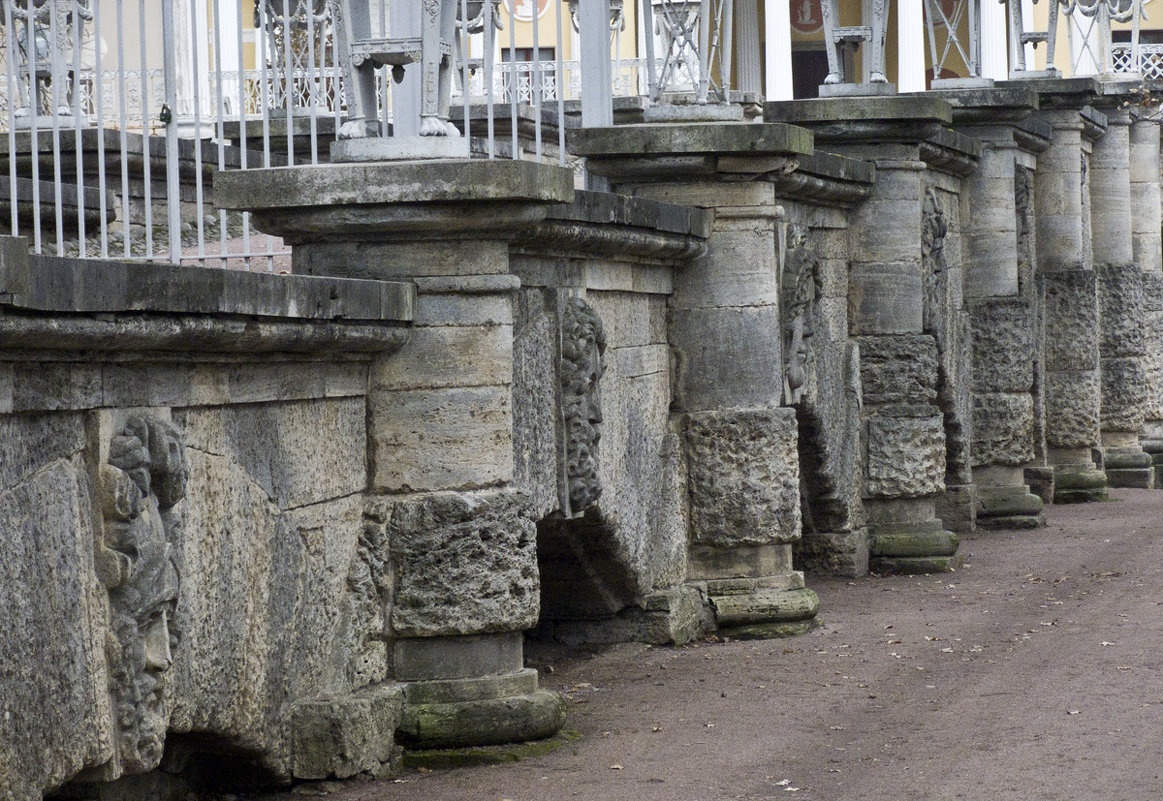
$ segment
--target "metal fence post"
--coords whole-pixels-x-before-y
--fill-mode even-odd
[[[168,44],[163,49],[163,72],[165,103],[171,111],[170,119],[166,124],[167,197],[169,257],[171,262],[176,264],[180,262],[181,254],[181,235],[178,136],[177,127],[172,118],[172,114],[177,105],[176,68],[173,43],[175,30],[175,25],[173,4],[169,2],[162,2],[163,41]],[[148,128],[145,139],[148,159]],[[148,120],[142,123],[148,126]]]

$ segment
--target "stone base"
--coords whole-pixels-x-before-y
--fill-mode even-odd
[[[1151,489],[1155,488],[1156,480],[1156,472],[1154,467],[1136,468],[1108,468],[1105,472],[1110,488],[1130,488]]]
[[[461,680],[413,682],[404,686],[406,704],[397,734],[400,744],[407,748],[453,748],[502,744],[542,739],[556,734],[565,723],[565,701],[556,693],[537,689],[537,673],[529,668],[513,674]]]
[[[891,83],[839,83],[835,84],[823,84],[819,86],[818,96],[822,98],[831,97],[857,97],[880,96],[893,96],[897,94],[896,85]]]
[[[952,571],[958,569],[962,563],[962,557],[959,553],[951,556],[919,557],[875,557],[870,560],[870,569],[877,574],[886,575],[911,575],[937,573]]]
[[[401,720],[404,704],[404,693],[402,687],[393,684],[376,687],[348,696],[315,700],[296,704],[291,714],[292,756],[291,773],[295,779],[344,779],[363,772],[378,772],[381,766],[390,762],[395,744],[394,733]]]
[[[463,137],[445,136],[415,136],[411,137],[372,137],[338,140],[330,144],[330,157],[333,162],[375,162],[438,159],[469,159],[469,141]]]
[[[944,494],[938,497],[936,504],[936,514],[946,529],[959,534],[966,534],[974,532],[978,510],[978,486],[971,483],[962,485],[947,485]]]
[[[982,487],[980,494],[980,507],[977,514],[977,523],[986,528],[1000,528],[995,525],[985,524],[987,519],[1001,517],[1036,517],[1042,514],[1042,499],[1030,491],[1025,484],[1003,487]]]
[[[705,598],[705,588],[693,586],[683,586],[653,593],[645,598],[641,607],[630,607],[612,618],[576,620],[541,620],[536,631],[536,637],[571,644],[609,644],[623,642],[646,642],[658,645],[681,645],[698,639],[715,628],[713,615]]]
[[[1053,502],[1055,486],[1054,471],[1052,467],[1046,466],[1034,466],[1024,468],[1024,479],[1029,488],[1031,493],[1041,498],[1044,504],[1049,504]]]
[[[1046,526],[1046,518],[1044,513],[1039,513],[1035,515],[1022,515],[983,517],[978,517],[978,527],[982,529],[995,530],[1030,529],[1040,528]]]
[[[816,626],[815,617],[819,610],[819,599],[812,590],[801,587],[794,589],[759,589],[727,595],[711,595],[710,602],[714,611],[719,633],[738,638],[784,637],[805,632]]]
[[[874,565],[878,559],[903,557],[907,558],[948,557],[956,553],[960,538],[953,532],[945,530],[940,520],[916,522],[881,523],[870,527],[871,542],[870,547],[870,567],[875,570]]]
[[[795,550],[795,562],[806,569],[822,573],[848,577],[866,576],[868,569],[869,549],[867,528],[860,528],[855,530],[834,532],[806,532]]]
[[[822,625],[814,616],[813,618],[804,620],[781,623],[773,623],[757,624],[721,629],[719,633],[725,636],[740,640],[755,639],[776,639],[802,635]]]
[[[1108,483],[1106,473],[1086,465],[1056,465],[1054,469],[1055,488],[1054,493],[1054,503],[1073,503],[1103,501],[1108,499]]]

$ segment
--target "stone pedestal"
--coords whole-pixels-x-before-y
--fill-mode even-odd
[[[1041,107],[1035,117],[1051,127],[1051,146],[1039,157],[1033,186],[1036,215],[1037,269],[1044,342],[1046,436],[1049,462],[1054,468],[1056,503],[1106,499],[1106,479],[1090,453],[1100,447],[1101,382],[1099,364],[1099,315],[1097,282],[1092,257],[1091,234],[1090,171],[1091,143],[1105,132],[1106,116],[1085,105],[1100,94],[1097,81],[1082,78],[1019,82],[1038,91]]]
[[[1133,121],[1130,111],[1117,105],[1123,93],[1116,91],[1125,84],[1105,83],[1102,101],[1107,118],[1106,134],[1094,142],[1091,160],[1092,249],[1098,281],[1101,335],[1100,350],[1102,381],[1102,444],[1109,485],[1115,486],[1151,487],[1154,481],[1151,459],[1140,447],[1137,436],[1143,425],[1147,396],[1147,380],[1143,362],[1145,355],[1142,270],[1134,261],[1134,246],[1130,168],[1130,128]]]
[[[977,525],[986,528],[1031,528],[1045,524],[1041,498],[1031,493],[1022,468],[1038,459],[1035,394],[1036,357],[1036,307],[1028,259],[1030,181],[1037,154],[1049,144],[1049,131],[1027,120],[1037,105],[1036,93],[1021,87],[943,95],[953,102],[956,128],[984,142],[979,169],[967,177],[965,191],[972,212],[964,222],[967,261],[964,286],[970,323],[971,385],[973,404],[972,465],[978,493]]]
[[[589,171],[607,178],[617,192],[715,209],[707,253],[676,274],[669,315],[669,335],[674,363],[674,424],[682,432],[689,498],[688,581],[706,591],[720,629],[738,636],[777,636],[800,632],[812,627],[819,602],[792,565],[792,543],[800,537],[799,474],[795,410],[780,407],[784,383],[776,234],[780,213],[769,176],[794,170],[794,156],[811,151],[811,134],[787,125],[713,123],[576,130],[569,144],[572,152],[586,157]]]
[[[863,409],[865,483],[864,492],[870,539],[870,570],[881,572],[937,572],[958,565],[957,538],[935,514],[937,499],[945,495],[947,476],[947,430],[962,429],[955,371],[959,369],[958,314],[951,301],[950,267],[955,265],[959,282],[960,263],[943,250],[954,212],[945,192],[957,179],[941,184],[928,174],[928,157],[952,171],[972,170],[975,153],[959,151],[952,132],[943,144],[930,143],[952,121],[951,107],[943,101],[928,97],[839,99],[768,104],[764,117],[809,127],[827,150],[875,163],[876,177],[870,198],[852,211],[849,228],[849,327],[860,348]],[[958,494],[971,496],[969,475],[957,475]]]
[[[386,677],[402,684],[405,702],[398,736],[413,747],[445,747],[492,744],[549,736],[564,723],[564,706],[558,695],[537,689],[537,673],[522,666],[523,631],[537,623],[539,595],[535,523],[527,495],[514,481],[512,399],[514,294],[520,284],[509,268],[509,242],[521,229],[544,218],[550,205],[573,199],[573,175],[565,169],[523,162],[439,162],[338,164],[309,169],[260,170],[229,176],[225,193],[236,207],[250,209],[259,228],[283,237],[292,247],[295,274],[413,280],[418,291],[410,344],[392,359],[379,361],[371,368],[368,402],[371,500],[365,514],[365,538],[382,546],[374,581],[392,588],[384,636],[389,644]]]

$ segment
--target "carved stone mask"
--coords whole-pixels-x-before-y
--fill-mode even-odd
[[[165,699],[167,683],[165,675],[172,663],[171,640],[175,637],[170,625],[179,592],[178,576],[171,549],[181,521],[171,508],[183,498],[189,472],[184,449],[175,429],[165,421],[134,414],[110,441],[108,463],[100,467],[99,484],[105,537],[96,557],[110,597],[110,631],[106,648],[110,674],[110,690],[117,731],[118,759],[122,773],[138,773],[154,769],[160,761],[169,719]]]

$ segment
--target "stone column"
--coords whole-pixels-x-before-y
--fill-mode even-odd
[[[372,364],[368,397],[371,498],[366,509],[365,536],[385,553],[371,578],[392,597],[386,609],[387,677],[403,684],[406,705],[398,739],[414,747],[449,747],[507,742],[549,736],[564,722],[564,709],[557,695],[538,690],[537,672],[523,667],[523,631],[538,622],[539,594],[535,524],[526,494],[514,482],[512,399],[514,294],[520,282],[509,270],[509,244],[519,231],[543,219],[549,204],[573,199],[573,177],[569,170],[521,161],[434,161],[327,165],[309,169],[255,170],[239,176],[232,199],[238,208],[250,208],[260,229],[282,236],[292,245],[294,273],[414,281],[418,294],[410,343],[395,356]]]
[[[1144,360],[1142,274],[1134,259],[1131,201],[1130,160],[1130,110],[1116,107],[1106,107],[1107,127],[1105,135],[1094,142],[1091,163],[1092,249],[1097,279],[1100,317],[1101,422],[1104,463],[1109,486],[1152,487],[1155,479],[1151,457],[1144,452],[1139,440],[1146,404],[1146,378]]]
[[[782,212],[776,204],[773,185],[764,176],[794,169],[794,157],[811,149],[811,134],[792,126],[730,123],[633,126],[575,131],[570,150],[587,158],[588,169],[608,178],[617,192],[715,209],[715,218],[707,253],[677,273],[670,308],[669,336],[673,360],[675,425],[683,432],[689,502],[688,581],[704,589],[711,601],[720,630],[744,636],[778,636],[812,627],[819,602],[792,565],[792,543],[801,537],[796,414],[782,405],[783,375],[776,231]]]
[[[1089,161],[1091,140],[1103,134],[1105,116],[1085,105],[1097,94],[1097,84],[1090,79],[1064,79],[1028,82],[1039,91],[1043,108],[1036,117],[1051,126],[1051,146],[1039,157],[1034,182],[1037,253],[1037,278],[1040,283],[1045,377],[1045,413],[1048,463],[1054,468],[1054,502],[1103,500],[1108,496],[1106,475],[1095,466],[1094,450],[1100,447],[1099,308],[1090,237]]]
[[[802,124],[814,130],[829,151],[875,163],[876,175],[870,198],[852,211],[849,226],[849,323],[851,336],[859,344],[862,381],[865,479],[864,496],[870,539],[870,570],[915,573],[942,571],[959,564],[957,535],[947,530],[935,510],[946,489],[946,435],[943,411],[937,404],[941,353],[938,348],[936,319],[948,310],[938,299],[938,277],[925,269],[934,240],[943,238],[944,212],[929,189],[921,145],[953,120],[949,104],[928,96],[791,102],[767,105],[766,118]]]
[[[1142,271],[1143,293],[1144,364],[1146,378],[1146,401],[1141,441],[1144,450],[1151,455],[1155,472],[1155,486],[1159,489],[1163,471],[1163,257],[1161,253],[1160,164],[1160,127],[1155,107],[1133,110],[1130,134],[1131,184],[1131,206],[1134,260]]]
[[[1024,468],[1035,459],[1035,314],[1029,277],[1019,270],[1021,225],[1018,195],[1028,196],[1029,169],[1035,158],[1026,149],[1049,143],[1027,128],[1017,127],[1037,106],[1037,95],[1028,89],[1014,88],[968,93],[957,100],[962,104],[955,112],[955,120],[964,119],[970,124],[958,127],[984,142],[978,170],[966,179],[966,204],[971,211],[964,222],[967,259],[964,290],[970,319],[971,383],[973,410],[972,465],[979,501],[976,524],[989,528],[1037,527],[1045,524],[1042,499],[1031,493],[1024,476]]]

